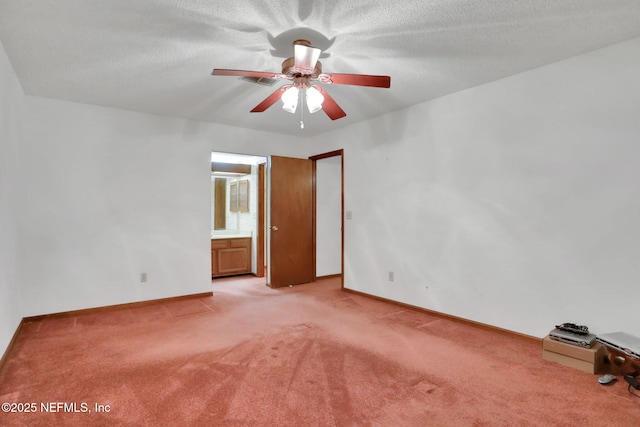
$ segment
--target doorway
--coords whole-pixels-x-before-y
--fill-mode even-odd
[[[211,219],[210,223],[211,245],[211,278],[224,277],[245,274],[252,274],[258,277],[263,277],[264,237],[264,211],[263,207],[264,165],[267,161],[266,157],[218,152],[211,152]]]
[[[265,163],[271,164],[275,156],[265,157],[224,153],[212,153],[212,211],[211,215],[212,243],[212,268],[223,260],[222,254],[227,255],[227,259],[241,260],[241,250],[214,253],[214,244],[218,247],[225,246],[220,242],[213,241],[227,238],[244,237],[247,233],[252,239],[252,267],[250,273],[262,277],[266,267],[269,284],[271,261],[268,248],[273,249],[270,242],[265,245],[265,236],[271,240],[274,227],[270,212],[271,196],[284,190],[275,190],[270,186],[271,170],[265,175]],[[309,235],[311,249],[309,267],[310,275],[303,283],[312,282],[319,278],[339,277],[344,288],[344,170],[343,149],[330,152],[309,157],[311,186],[313,192],[306,203],[311,204],[311,231]],[[242,201],[243,194],[237,192],[239,188],[246,188],[246,184],[241,187],[238,177],[231,179],[225,187],[228,194],[226,198],[219,195],[218,199],[224,199],[225,215],[254,213],[257,217],[253,222],[255,229],[250,230],[234,228],[232,224],[242,224],[243,222],[232,218],[222,230],[222,214],[215,211],[216,197],[216,179],[218,188],[223,186],[220,173],[213,175],[213,154],[227,158],[216,157],[216,161],[234,165],[250,164],[257,174],[257,182],[265,182],[267,185],[248,183],[249,193],[257,195],[258,199],[244,207],[231,208]],[[296,233],[295,239],[286,238],[287,241],[300,240],[300,233]],[[291,183],[298,181],[290,178],[285,187],[291,187]],[[290,217],[282,223],[288,225]],[[231,170],[225,173],[242,173]],[[261,220],[266,216],[269,220]],[[287,159],[293,161],[297,159]]]
[[[314,161],[314,173],[315,189],[314,193],[315,229],[315,255],[316,279],[335,277],[341,277],[341,287],[344,288],[344,149],[334,151],[309,157]]]

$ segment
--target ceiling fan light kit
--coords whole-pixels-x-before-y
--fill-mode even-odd
[[[293,41],[294,48],[294,56],[283,61],[281,73],[223,69],[214,69],[211,75],[224,76],[234,76],[288,80],[292,82],[279,88],[250,111],[253,112],[263,112],[280,99],[283,104],[282,108],[288,112],[295,114],[300,97],[304,94],[307,107],[310,113],[314,113],[322,109],[332,121],[346,116],[346,114],[330,95],[318,84],[311,84],[317,82],[323,84],[335,84],[390,88],[390,76],[351,74],[328,74],[322,73],[322,66],[319,60],[321,49],[312,47],[308,40],[297,40]],[[302,121],[301,128],[305,128]]]
[[[282,108],[286,111],[293,114],[296,110],[298,102],[299,90],[296,86],[292,86],[285,90],[281,97],[281,100],[283,104]]]
[[[324,101],[324,96],[315,88],[312,86],[305,90],[305,95],[307,107],[310,113],[314,113],[320,110]]]

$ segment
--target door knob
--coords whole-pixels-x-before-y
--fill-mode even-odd
[[[278,231],[278,227],[276,226],[272,226],[270,227],[272,231]]]

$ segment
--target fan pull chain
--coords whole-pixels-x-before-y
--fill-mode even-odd
[[[304,129],[304,123],[303,119],[304,115],[304,106],[302,100],[303,97],[302,94],[306,89],[302,90],[300,90],[299,93],[300,98],[299,102],[301,115],[300,126],[301,129]]]

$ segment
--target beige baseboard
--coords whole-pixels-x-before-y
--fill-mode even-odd
[[[61,318],[103,312],[116,311],[125,308],[132,308],[148,306],[160,303],[184,300],[188,299],[208,297],[212,296],[214,292],[206,292],[202,293],[181,296],[157,299],[128,303],[107,306],[85,309],[75,310],[49,314],[26,317],[22,320],[26,322],[41,320],[47,318]]]
[[[113,311],[115,311],[126,308],[132,308],[148,306],[160,303],[177,301],[189,299],[208,297],[213,296],[213,292],[206,292],[202,293],[181,296],[150,300],[100,307],[68,311],[42,315],[24,317],[21,321],[0,360],[0,371],[2,371],[5,363],[13,349],[18,336],[24,323],[46,319],[70,317],[72,316]]]
[[[505,329],[470,320],[423,308],[377,296],[362,292],[344,288],[343,290],[346,292],[398,306],[402,308],[408,309],[444,319],[450,320],[459,323],[496,333],[512,338],[521,340],[538,345],[542,345],[542,339],[528,335],[519,333]]]
[[[25,321],[24,317],[20,322],[1,358],[0,359],[0,371],[1,373],[7,360],[13,348]]]

